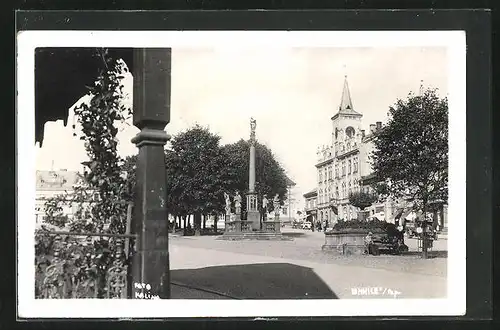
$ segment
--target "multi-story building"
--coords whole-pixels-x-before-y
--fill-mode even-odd
[[[345,220],[357,219],[358,210],[349,203],[349,196],[352,192],[364,190],[368,192],[373,191],[373,184],[377,182],[377,178],[373,174],[370,158],[374,148],[373,140],[376,132],[382,128],[382,122],[377,122],[369,125],[369,133],[362,129],[362,114],[354,109],[346,76],[344,83],[339,110],[332,116],[332,134],[330,144],[317,149],[317,173],[317,216],[319,221],[333,224],[340,219]],[[377,202],[367,209],[369,216],[390,222],[394,222],[398,218],[405,215],[412,204],[402,199],[396,200],[387,197],[385,200]],[[447,229],[447,206],[445,201],[434,201],[438,206],[433,216],[435,225]]]
[[[304,194],[303,195],[303,196],[305,200],[304,206],[304,210],[307,221],[309,221],[313,223],[313,224],[317,222],[317,190],[316,188]]]
[[[382,122],[370,125],[370,130],[367,134],[362,127],[362,114],[354,109],[346,76],[344,83],[340,105],[337,112],[331,117],[332,123],[332,130],[331,141],[329,145],[318,148],[317,153],[317,205],[318,221],[327,221],[332,224],[339,220],[351,220],[357,218],[357,209],[349,204],[349,197],[350,193],[361,190],[361,178],[368,176],[372,171],[369,158],[373,148],[373,133],[382,128]],[[379,209],[384,206],[377,205]]]
[[[64,170],[54,171],[36,171],[36,195],[35,206],[36,226],[39,227],[44,222],[45,212],[45,203],[49,198],[61,195],[70,194],[73,192],[74,187],[80,180],[80,176],[78,172]],[[62,215],[70,217],[76,212],[77,205],[63,205]]]

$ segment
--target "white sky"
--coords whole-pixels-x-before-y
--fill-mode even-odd
[[[418,92],[420,81],[424,81],[425,86],[438,88],[441,96],[447,95],[448,69],[446,47],[420,48],[277,48],[226,49],[174,48],[172,52],[172,81],[171,120],[166,129],[170,134],[175,134],[197,123],[220,135],[223,143],[230,143],[249,136],[249,120],[252,115],[257,121],[256,138],[271,148],[289,175],[297,184],[294,196],[299,201],[303,200],[301,195],[315,187],[316,175],[315,167],[317,146],[330,143],[331,119],[339,107],[344,77],[347,73],[354,110],[363,114],[363,125],[367,128],[370,123],[386,120],[388,108],[399,98],[404,98],[410,91]],[[67,128],[63,126],[62,121],[46,123],[43,149],[37,148],[37,169],[61,168],[81,170],[80,162],[86,159],[83,143],[72,136],[72,111]],[[122,156],[134,154],[138,150],[129,140],[139,131],[129,122],[119,134],[119,151]],[[126,77],[125,91],[132,94],[132,77]]]

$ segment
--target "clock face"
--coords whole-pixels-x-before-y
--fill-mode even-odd
[[[349,139],[350,138],[354,137],[355,133],[355,131],[353,127],[350,126],[346,128],[346,135]]]

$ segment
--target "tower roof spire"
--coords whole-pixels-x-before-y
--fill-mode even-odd
[[[343,88],[340,106],[339,107],[339,113],[356,114],[358,112],[354,111],[351,98],[347,79],[347,75],[345,75],[344,85]]]

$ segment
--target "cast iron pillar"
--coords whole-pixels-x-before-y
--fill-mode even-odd
[[[171,49],[140,48],[134,49],[133,90],[133,124],[141,130],[131,141],[138,147],[137,170],[137,181],[133,222],[133,230],[138,236],[132,267],[133,285],[132,283],[133,297],[142,298],[157,296],[162,299],[170,299],[170,285],[168,239],[168,223],[166,205],[165,159],[164,146],[168,140],[168,136],[164,129],[170,119]]]

